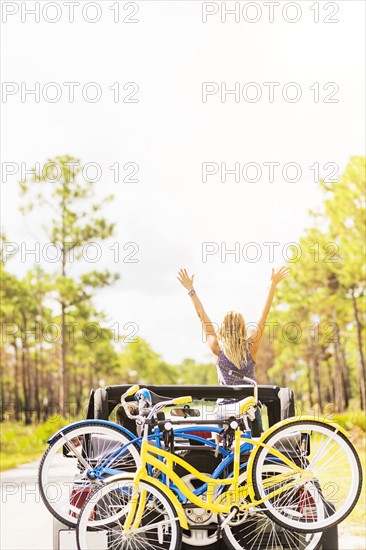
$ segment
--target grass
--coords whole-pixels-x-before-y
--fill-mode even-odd
[[[366,466],[366,414],[362,411],[349,411],[342,413],[336,413],[333,420],[338,423],[351,434],[351,440],[357,451],[360,459],[363,473],[365,476]],[[350,534],[365,538],[366,531],[365,529],[366,521],[366,486],[364,478],[360,498],[355,508],[349,516],[339,526],[339,533]],[[335,472],[335,479],[338,473]]]
[[[26,426],[20,423],[14,422],[7,422],[0,424],[1,443],[0,460],[0,471],[2,471],[14,468],[24,463],[30,462],[38,459],[42,456],[46,449],[47,441],[57,430],[69,423],[67,420],[58,418],[53,419],[51,418],[46,422],[42,424]]]
[[[349,516],[339,525],[339,533],[350,534],[365,537],[366,532],[365,528],[366,522],[366,494],[365,479],[363,479],[363,484],[361,494],[358,502],[356,506]],[[353,431],[351,440],[357,451],[360,459],[363,473],[366,471],[366,448],[365,433],[360,430],[356,429]],[[335,476],[337,475],[335,471]]]

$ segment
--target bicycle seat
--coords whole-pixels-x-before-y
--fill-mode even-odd
[[[142,391],[147,391],[150,397],[150,401],[153,406],[159,403],[167,401],[171,401],[172,398],[171,397],[161,396],[150,390],[145,389],[147,388],[142,388]]]

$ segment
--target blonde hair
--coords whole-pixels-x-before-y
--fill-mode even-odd
[[[234,311],[229,311],[225,316],[217,334],[218,341],[221,349],[230,362],[240,369],[243,363],[247,366],[247,351],[248,347],[247,340],[247,331],[245,322],[242,314]]]

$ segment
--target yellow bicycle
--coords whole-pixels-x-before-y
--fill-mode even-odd
[[[188,529],[186,510],[193,507],[214,512],[219,519],[217,528],[231,548],[242,548],[236,537],[237,528],[260,513],[265,514],[273,521],[293,531],[313,533],[322,531],[342,521],[351,511],[359,498],[362,477],[360,461],[347,433],[337,424],[309,417],[293,418],[278,423],[265,432],[260,439],[252,439],[246,420],[255,416],[256,397],[250,397],[240,403],[240,418],[226,420],[226,431],[232,434],[234,460],[231,471],[224,477],[215,478],[200,472],[179,456],[151,444],[148,440],[148,429],[155,421],[156,415],[163,407],[191,402],[190,396],[156,404],[145,419],[140,464],[135,474],[121,474],[110,478],[89,497],[79,515],[77,531],[78,550],[91,550],[94,546],[88,531],[99,531],[99,549],[123,550],[152,549],[178,550],[181,546],[182,529]],[[197,491],[185,484],[175,471],[177,465],[195,477],[201,484]],[[250,444],[252,448],[247,461],[245,474],[241,470],[241,447],[244,442]],[[139,388],[134,385],[128,394],[133,395]],[[148,474],[147,464],[153,468]]]

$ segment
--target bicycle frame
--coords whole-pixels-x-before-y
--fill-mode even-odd
[[[139,445],[140,449],[143,439],[143,435],[130,441],[116,450],[100,465],[93,470],[94,477],[101,479],[106,475],[117,475],[121,471],[113,468],[113,462],[117,460],[122,456],[124,451],[131,445]],[[221,428],[210,426],[189,426],[189,428],[180,428],[173,430],[174,436],[179,436],[184,439],[194,441],[216,450],[217,446],[214,442],[194,434],[194,431],[221,434]],[[215,470],[211,476],[218,477],[224,469],[230,465],[233,460],[233,453],[220,446],[217,450],[224,459]],[[156,448],[161,448],[160,444],[163,433],[157,429],[153,433],[148,436],[148,441],[155,441]],[[243,453],[252,449],[252,444],[242,443],[240,452]],[[240,467],[243,468],[244,464]]]
[[[147,438],[143,439],[141,447],[141,465],[134,476],[121,476],[121,479],[129,479],[133,484],[133,494],[131,500],[131,504],[124,527],[125,531],[137,529],[146,503],[146,495],[143,491],[138,499],[138,488],[140,481],[156,482],[157,480],[148,474],[146,466],[150,465],[159,469],[187,500],[198,507],[220,514],[230,514],[234,506],[241,510],[252,508],[294,486],[294,481],[287,483],[270,493],[260,500],[255,499],[254,491],[249,482],[244,488],[239,486],[240,468],[240,456],[241,440],[257,447],[262,446],[270,448],[273,455],[291,468],[291,476],[295,472],[298,476],[296,483],[309,479],[309,473],[297,466],[281,452],[262,443],[242,436],[241,431],[235,430],[234,449],[233,473],[230,477],[217,479],[208,476],[198,471],[183,459],[164,450],[156,448],[149,443]],[[179,465],[207,485],[205,500],[189,489],[173,469],[174,463]],[[165,485],[160,481],[158,486],[164,487],[164,493],[175,503],[179,502],[169,483]],[[289,473],[282,473],[270,477],[266,482],[271,483],[286,482]],[[217,497],[216,489],[226,485],[230,486],[228,490]],[[177,513],[183,528],[187,528],[186,519],[182,524],[181,513]],[[245,500],[248,495],[251,502],[237,504],[241,501]],[[108,483],[118,479],[119,475],[109,478]],[[254,455],[250,454],[248,464],[252,464]],[[180,512],[183,510],[179,503]]]

